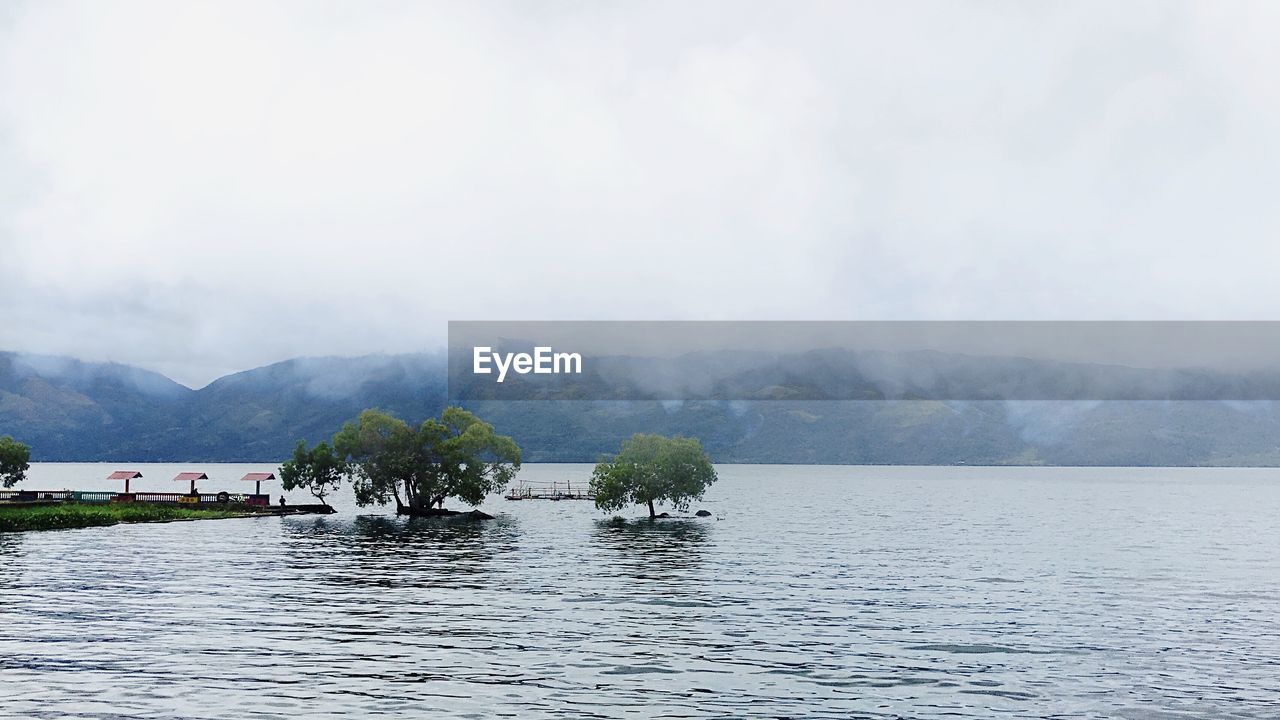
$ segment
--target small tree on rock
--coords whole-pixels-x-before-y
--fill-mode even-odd
[[[8,436],[0,436],[0,482],[5,488],[9,488],[25,479],[26,472],[29,468],[30,448]]]
[[[448,407],[439,418],[429,419],[415,428],[392,416],[376,410],[365,410],[355,422],[346,424],[332,439],[338,455],[351,461],[354,494],[359,505],[386,504],[395,499],[399,514],[424,515],[442,512],[445,498],[455,497],[472,506],[479,505],[488,494],[503,489],[520,468],[520,450],[512,438],[494,433],[493,427],[461,408]]]
[[[611,459],[602,461],[595,466],[590,484],[597,508],[608,512],[617,511],[628,505],[647,505],[651,519],[656,517],[655,502],[665,502],[681,512],[687,510],[691,502],[702,498],[707,488],[717,480],[717,472],[697,439],[643,434],[637,434],[622,443],[620,452]]]
[[[299,441],[293,452],[293,457],[281,466],[281,478],[282,486],[285,490],[306,489],[323,504],[327,506],[326,496],[339,488],[342,480],[350,471],[349,464],[328,444],[322,441],[308,451],[304,441]]]

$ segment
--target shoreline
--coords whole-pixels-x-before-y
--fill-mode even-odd
[[[81,529],[95,527],[109,527],[121,524],[138,524],[268,517],[312,513],[302,509],[287,511],[250,511],[226,508],[186,508],[168,505],[132,503],[93,504],[69,502],[37,502],[33,503],[0,503],[0,534],[11,533]]]
[[[968,463],[964,462],[924,464],[914,463],[879,463],[807,462],[773,461],[713,461],[714,466],[749,466],[861,468],[926,468],[1031,469],[1041,468],[1056,469],[1247,469],[1270,470],[1280,469],[1280,461],[1273,464],[1240,464],[1218,463],[1192,464],[1065,464],[1043,463]],[[284,461],[279,459],[262,460],[218,460],[196,461],[144,460],[125,463],[136,466],[170,466],[200,464],[211,465],[252,466],[268,466],[277,467]],[[86,466],[119,465],[119,460],[69,460],[31,459],[31,465],[71,465]],[[522,466],[556,466],[563,465],[593,467],[597,460],[555,461],[539,461],[522,461]]]

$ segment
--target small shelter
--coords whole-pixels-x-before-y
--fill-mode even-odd
[[[130,494],[130,480],[135,479],[139,479],[143,477],[142,473],[135,471],[115,471],[106,478],[109,480],[124,480],[124,494]]]
[[[190,482],[190,494],[194,495],[196,492],[196,481],[201,480],[208,480],[207,474],[202,472],[180,472],[174,479],[175,482]]]
[[[266,472],[252,472],[247,474],[240,480],[245,481],[252,481],[256,483],[255,488],[255,495],[261,495],[261,481],[276,480],[274,473]]]

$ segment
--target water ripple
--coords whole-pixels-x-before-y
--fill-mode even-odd
[[[1158,470],[746,467],[726,467],[706,506],[715,518],[615,523],[583,503],[489,502],[484,509],[501,517],[486,524],[409,520],[353,508],[346,497],[336,516],[131,526],[0,536],[0,716],[8,718],[354,718],[358,717],[733,718],[1272,718],[1280,716],[1280,559],[1280,487],[1248,471],[1180,471],[1172,494]],[[79,484],[77,474],[104,475],[97,466],[36,466],[54,488]],[[583,479],[585,466],[530,466],[534,480]]]

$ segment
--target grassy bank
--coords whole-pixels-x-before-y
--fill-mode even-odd
[[[36,506],[7,506],[0,503],[0,532],[66,529],[112,525],[122,523],[155,522],[198,519],[216,519],[242,516],[246,513],[230,511],[189,509],[173,506],[132,503],[93,504],[63,503],[58,505]]]

